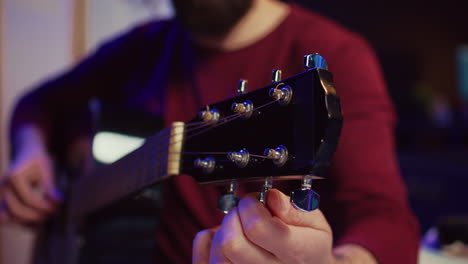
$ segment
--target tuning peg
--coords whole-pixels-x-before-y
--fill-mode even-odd
[[[237,181],[233,180],[232,180],[229,185],[228,192],[218,198],[217,207],[220,210],[227,214],[230,210],[238,205],[239,199],[236,195],[237,188],[238,186]]]
[[[220,114],[219,110],[215,108],[211,109],[209,108],[211,107],[207,106],[206,109],[199,112],[199,118],[206,122],[213,123],[217,122],[220,118]]]
[[[304,68],[306,69],[317,68],[321,68],[327,70],[328,68],[327,62],[326,61],[322,56],[317,53],[313,53],[315,54],[309,54],[304,56]]]
[[[320,199],[320,195],[311,189],[312,179],[311,175],[304,176],[302,185],[300,190],[292,191],[290,197],[292,205],[297,209],[308,212],[312,211],[318,208]]]
[[[253,101],[247,100],[242,103],[233,103],[231,106],[231,110],[235,113],[237,113],[242,114],[243,118],[247,119],[250,118],[253,113],[254,109]]]
[[[204,159],[199,158],[194,161],[194,164],[195,168],[198,168],[202,170],[204,174],[209,174],[213,172],[215,168],[216,164],[216,160],[211,156],[209,156]]]
[[[265,178],[263,187],[260,193],[259,197],[259,201],[263,203],[265,203],[266,199],[266,194],[271,188],[272,190],[273,178],[271,176],[266,178]]]
[[[248,81],[244,79],[240,79],[238,84],[237,93],[239,95],[241,95],[247,93],[247,87]]]
[[[278,69],[276,69],[272,71],[272,82],[275,83],[281,81],[282,71]]]
[[[267,147],[264,151],[264,156],[272,160],[274,164],[278,167],[282,167],[288,160],[288,151],[286,147],[282,145],[281,145],[274,149],[268,148]]]
[[[291,86],[288,85],[284,85],[279,88],[277,88],[281,85],[277,85],[279,86],[270,89],[269,91],[269,95],[279,102],[282,105],[286,105],[290,103],[293,95],[293,92]]]
[[[235,163],[238,168],[243,168],[247,166],[249,162],[250,156],[250,155],[247,149],[245,148],[244,148],[237,152],[228,152],[227,156],[231,161]]]

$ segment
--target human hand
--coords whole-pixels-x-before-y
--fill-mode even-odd
[[[258,201],[252,194],[240,200],[238,207],[231,210],[225,217],[220,227],[199,232],[194,241],[192,263],[200,263],[335,263],[336,260],[332,252],[332,235],[331,228],[320,210],[315,210],[311,212],[302,212],[292,207],[288,196],[275,189],[268,191],[266,206]]]
[[[55,211],[60,200],[60,196],[56,189],[52,167],[52,161],[49,155],[43,146],[38,143],[28,142],[29,144],[21,148],[3,177],[0,186],[0,200],[1,204],[0,213],[0,219],[4,221],[10,220],[27,224],[40,222],[44,220]]]

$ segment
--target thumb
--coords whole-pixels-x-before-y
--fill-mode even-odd
[[[320,229],[328,231],[331,230],[323,214],[319,209],[309,212],[301,211],[293,207],[290,201],[290,197],[284,194],[276,189],[271,189],[267,194],[267,205],[272,214],[280,219],[287,224],[296,226],[309,227]]]

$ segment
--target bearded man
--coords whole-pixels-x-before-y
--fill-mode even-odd
[[[192,178],[183,175],[169,179],[163,185],[164,193],[156,239],[159,251],[157,262],[164,263],[216,263],[417,263],[418,228],[407,202],[405,189],[399,174],[395,157],[393,135],[394,115],[378,64],[368,44],[357,35],[314,13],[276,0],[174,0],[177,18],[166,21],[157,21],[141,26],[105,45],[71,71],[56,79],[42,85],[22,99],[15,110],[11,127],[12,143],[15,154],[2,188],[2,198],[6,205],[2,212],[2,217],[22,222],[40,222],[57,209],[55,185],[48,150],[53,146],[52,137],[72,123],[68,117],[86,108],[91,98],[165,117],[165,123],[190,119],[203,106],[236,95],[232,85],[241,78],[248,79],[250,87],[262,87],[270,78],[272,68],[282,69],[286,77],[303,71],[300,59],[303,55],[318,52],[327,59],[341,98],[345,121],[340,142],[327,180],[318,187],[323,203],[320,210],[306,213],[292,208],[287,196],[276,190],[268,192],[266,206],[248,194],[225,216],[216,210],[215,202],[220,193],[217,188],[200,186]],[[239,189],[242,195],[252,191],[246,186]],[[76,130],[70,139],[84,136]],[[43,188],[45,195],[35,192],[35,188]]]

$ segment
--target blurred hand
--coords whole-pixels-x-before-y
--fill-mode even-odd
[[[55,185],[51,159],[47,152],[40,142],[30,141],[19,149],[15,158],[3,176],[0,186],[0,200],[1,204],[0,213],[0,219],[4,220],[11,220],[26,224],[37,223],[44,220],[57,209],[57,206],[60,199]]]
[[[335,263],[336,260],[332,251],[332,233],[329,225],[320,210],[309,212],[302,212],[292,207],[289,197],[274,188],[267,193],[267,206],[259,202],[254,195],[250,195],[240,200],[238,207],[230,211],[225,217],[220,227],[199,232],[194,240],[193,251],[193,263],[318,263]]]

